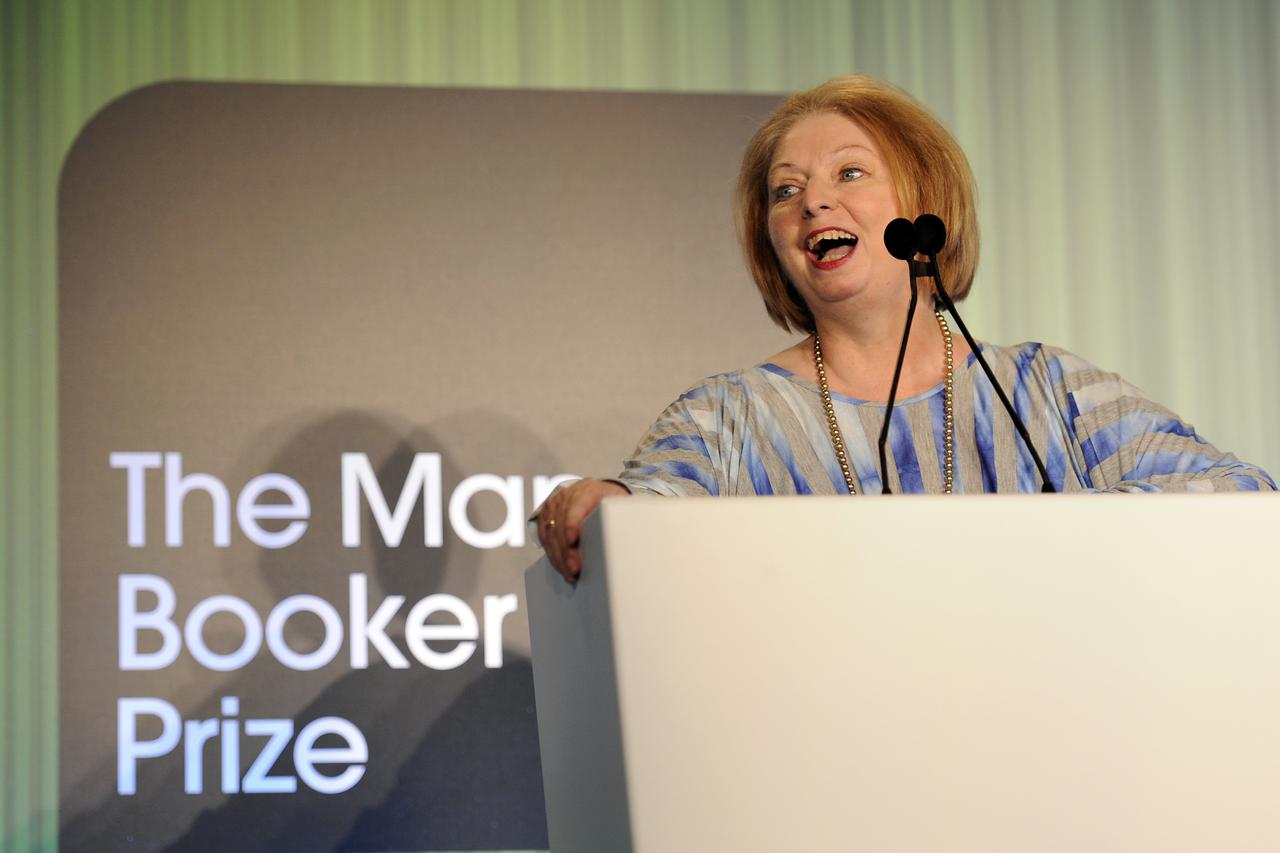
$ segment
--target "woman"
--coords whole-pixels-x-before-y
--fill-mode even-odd
[[[934,212],[949,226],[949,237],[939,257],[942,280],[953,300],[964,298],[972,283],[979,253],[972,176],[962,150],[941,124],[906,93],[873,78],[854,76],[835,79],[788,99],[753,137],[744,155],[737,191],[741,236],[750,269],[772,320],[807,337],[755,367],[707,379],[678,398],[649,430],[617,480],[582,480],[556,491],[537,512],[538,534],[554,566],[570,581],[582,570],[577,543],[583,521],[606,496],[633,494],[696,495],[877,493],[882,490],[877,445],[910,293],[907,263],[890,256],[883,243],[884,227],[895,218]],[[983,353],[1022,417],[1057,491],[1195,491],[1276,489],[1268,474],[1206,444],[1187,424],[1122,380],[1061,349],[1030,342],[1013,348],[982,344]],[[1042,488],[1036,468],[970,350],[932,306],[932,290],[922,286],[890,428],[886,475],[893,492],[1034,492]]]

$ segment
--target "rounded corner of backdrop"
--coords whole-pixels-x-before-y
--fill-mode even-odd
[[[681,383],[748,361],[780,340],[755,301],[733,239],[730,206],[736,156],[773,97],[200,83],[163,83],[114,100],[85,127],[68,157],[59,190],[60,526],[60,837],[63,851],[546,849],[547,840],[521,572],[541,555],[526,538],[524,518],[565,474],[607,474]]]

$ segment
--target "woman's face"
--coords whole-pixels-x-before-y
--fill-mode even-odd
[[[819,113],[800,119],[783,138],[775,153],[768,176],[768,228],[773,249],[788,278],[817,317],[826,309],[856,298],[868,306],[906,281],[906,264],[890,255],[882,242],[886,224],[901,214],[893,182],[879,149],[858,123],[835,113]]]

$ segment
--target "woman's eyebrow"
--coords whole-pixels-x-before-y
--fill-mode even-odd
[[[876,153],[870,147],[859,143],[851,143],[851,144],[843,146],[832,151],[830,156],[834,156],[842,154],[848,151],[859,150],[872,154]],[[780,162],[771,166],[768,173],[771,174],[776,170],[788,168],[794,168],[794,164],[787,162]]]
[[[840,154],[852,150],[860,150],[874,154],[874,151],[868,146],[858,143],[851,143],[835,150],[831,153],[834,155]]]

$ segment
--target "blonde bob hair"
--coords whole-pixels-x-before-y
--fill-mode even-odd
[[[771,245],[768,227],[769,199],[767,176],[776,151],[784,136],[801,118],[818,113],[835,113],[854,121],[873,139],[886,161],[895,188],[901,216],[912,219],[925,211],[940,216],[948,228],[947,242],[938,258],[941,276],[951,298],[961,300],[971,288],[977,263],[979,246],[974,182],[968,161],[956,140],[931,113],[903,90],[870,76],[855,75],[835,78],[812,89],[789,96],[755,134],[746,148],[737,182],[736,199],[739,234],[750,271],[771,318],[785,330],[814,332],[814,318],[795,287],[788,281]]]

